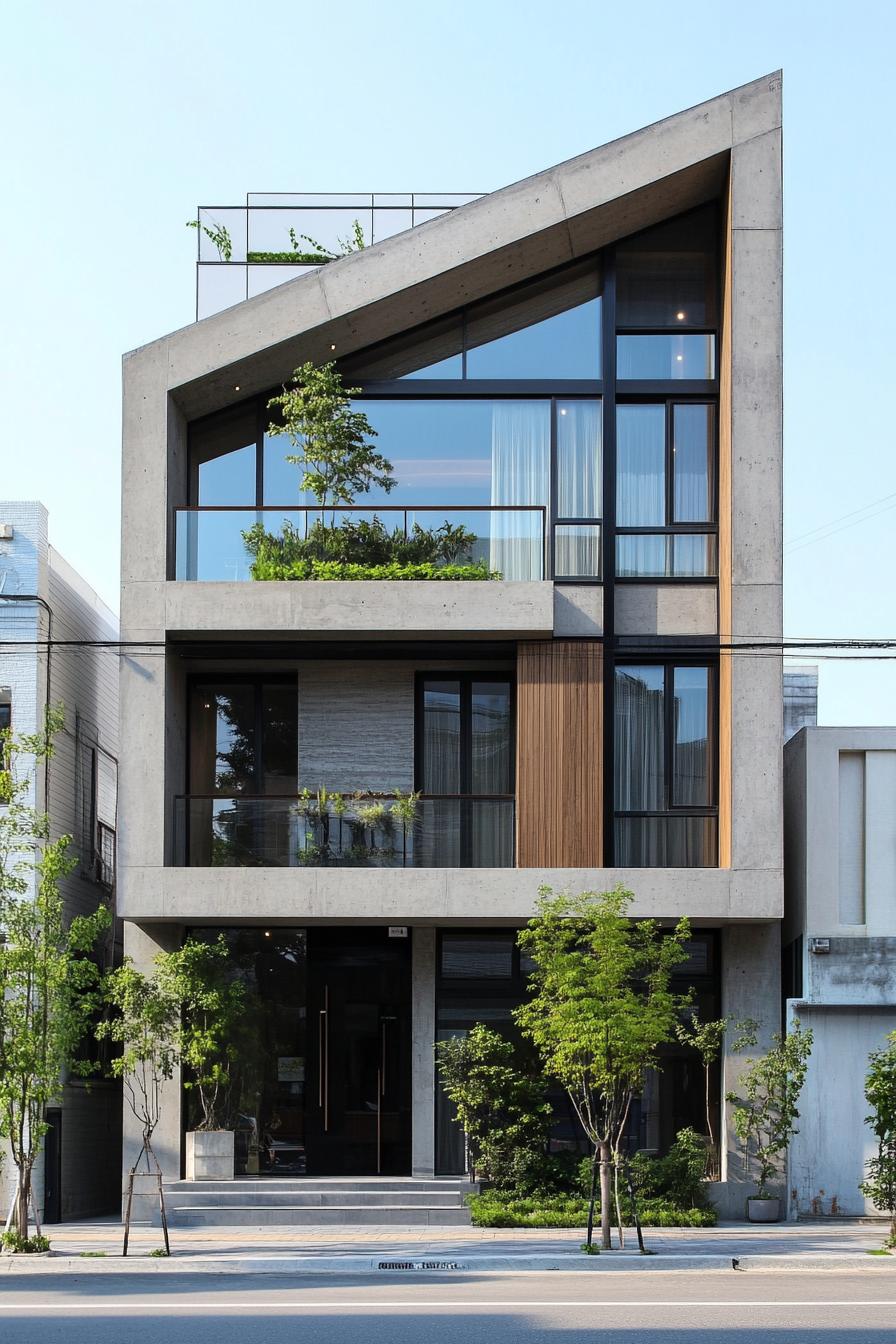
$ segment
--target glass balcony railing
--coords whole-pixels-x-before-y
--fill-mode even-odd
[[[271,535],[281,536],[285,522],[303,539],[315,524],[380,519],[390,532],[401,528],[405,537],[412,537],[415,525],[434,530],[446,523],[464,526],[475,538],[457,563],[483,562],[508,581],[543,580],[545,573],[545,509],[540,506],[480,506],[443,509],[435,505],[417,508],[392,506],[338,508],[323,511],[318,507],[279,508],[270,506],[239,508],[212,506],[176,509],[175,546],[175,579],[191,581],[250,581],[253,558],[243,535],[260,522]]]
[[[178,796],[175,801],[176,866],[205,867],[290,867],[391,868],[513,867],[515,801],[512,795],[439,795],[419,797],[414,804],[390,794],[369,794],[335,799],[332,795],[323,805],[315,794],[311,798],[201,795]]]
[[[366,247],[451,211],[478,198],[478,194],[365,193],[325,194],[247,193],[245,205],[199,207],[197,213],[197,258],[196,315],[199,320],[305,273],[344,253],[344,244],[356,251],[357,229]]]

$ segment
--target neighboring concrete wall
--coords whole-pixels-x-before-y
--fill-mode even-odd
[[[833,1008],[797,1002],[791,1010],[815,1035],[805,1087],[799,1102],[799,1131],[791,1144],[788,1182],[791,1194],[791,1215],[861,1216],[865,1214],[882,1216],[857,1188],[865,1176],[865,1161],[876,1153],[876,1140],[864,1120],[868,1107],[863,1095],[870,1051],[885,1047],[887,1033],[896,1030],[896,997],[887,1008]]]
[[[788,888],[789,927],[810,937],[896,937],[896,728],[816,728],[803,730],[786,745],[785,758],[790,796],[787,809],[789,868],[796,884]],[[852,776],[840,773],[842,755],[857,757],[862,776],[858,815],[854,815],[854,801],[842,795],[852,783]],[[864,918],[845,923],[844,914],[853,914],[853,894],[840,890],[847,879],[860,884],[859,896],[864,906]],[[841,863],[843,844],[860,846],[855,865]],[[802,928],[796,925],[806,902]],[[850,811],[844,816],[843,805],[848,803]]]

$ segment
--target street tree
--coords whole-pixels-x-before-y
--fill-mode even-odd
[[[79,1058],[81,1045],[98,1006],[101,969],[95,956],[98,942],[111,924],[111,913],[102,905],[91,915],[66,921],[61,883],[77,864],[70,854],[71,836],[51,840],[48,816],[33,805],[35,767],[52,757],[54,736],[63,726],[63,710],[59,707],[48,710],[43,731],[33,735],[14,735],[9,728],[0,731],[0,1136],[7,1141],[16,1170],[15,1229],[17,1245],[28,1241],[33,1172],[48,1129],[47,1107],[59,1097],[67,1072],[87,1073],[91,1066]]]
[[[530,981],[533,996],[515,1012],[517,1023],[538,1049],[546,1069],[565,1088],[592,1150],[587,1246],[592,1244],[596,1177],[599,1169],[602,1248],[611,1248],[612,1168],[617,1164],[632,1100],[642,1090],[648,1070],[658,1067],[658,1047],[674,1039],[675,1027],[690,997],[672,992],[671,979],[675,966],[685,960],[689,926],[685,919],[666,932],[653,920],[632,922],[627,913],[634,896],[622,887],[605,893],[555,894],[547,887],[541,889],[536,916],[519,935],[519,945],[535,966]]]
[[[145,1161],[146,1173],[156,1177],[166,1253],[169,1247],[161,1168],[152,1146],[152,1138],[161,1116],[163,1085],[172,1078],[179,1061],[177,1040],[180,1021],[180,1006],[177,998],[156,973],[145,975],[127,957],[123,964],[106,975],[103,984],[103,998],[110,1013],[97,1025],[97,1038],[119,1044],[122,1052],[110,1060],[109,1075],[122,1080],[125,1100],[141,1131],[141,1146],[129,1171],[126,1205],[123,1254],[127,1255],[135,1178],[141,1161]]]
[[[865,1096],[873,1111],[866,1119],[878,1142],[878,1153],[866,1161],[867,1179],[860,1186],[861,1191],[880,1210],[890,1216],[888,1245],[896,1250],[896,1032],[888,1034],[886,1046],[870,1054]]]

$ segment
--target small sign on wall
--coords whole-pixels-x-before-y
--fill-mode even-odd
[[[408,926],[388,926],[388,938],[408,938]]]

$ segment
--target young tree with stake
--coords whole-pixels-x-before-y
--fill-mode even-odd
[[[676,965],[685,960],[689,926],[685,919],[664,934],[655,920],[633,922],[626,916],[634,894],[619,887],[611,892],[554,895],[547,887],[541,889],[537,914],[518,938],[521,949],[535,962],[531,979],[532,999],[516,1010],[517,1022],[539,1050],[546,1070],[564,1086],[592,1148],[592,1172],[586,1245],[592,1245],[596,1174],[600,1175],[602,1248],[611,1247],[612,1166],[623,1140],[632,1099],[642,1090],[648,1069],[658,1067],[658,1047],[673,1039],[677,1021],[689,998],[672,992],[669,981]]]

